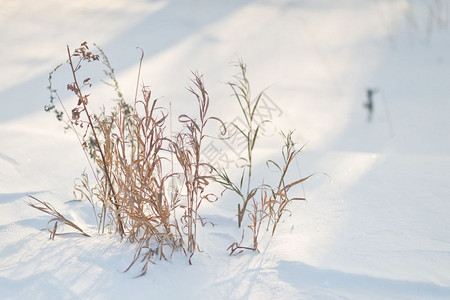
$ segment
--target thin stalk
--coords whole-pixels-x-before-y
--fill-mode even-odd
[[[68,61],[71,68],[72,73],[76,89],[76,93],[81,103],[82,104],[90,126],[99,151],[101,156],[102,161],[104,170],[110,190],[111,196],[115,201],[113,201],[114,207],[115,205],[117,212],[119,209],[119,205],[115,196],[116,194],[108,171],[107,164],[104,153],[101,148],[99,140],[97,136],[95,128],[85,102],[75,73],[75,69],[73,65],[71,53],[68,44],[67,49],[69,59]],[[119,228],[119,233],[122,237],[125,235],[124,228],[122,222],[120,218],[120,213],[116,212],[116,216]]]

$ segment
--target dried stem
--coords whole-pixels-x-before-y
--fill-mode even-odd
[[[78,97],[79,103],[83,105],[83,110],[88,120],[90,128],[101,156],[103,166],[102,167],[104,173],[107,179],[108,184],[110,189],[111,196],[114,200],[116,194],[109,174],[108,165],[106,161],[105,156],[102,150],[100,141],[99,140],[92,120],[87,108],[87,96],[84,96],[81,91],[76,74],[76,72],[82,59],[81,59],[76,68],[74,67],[72,59],[72,55],[70,51],[69,46],[67,44],[68,60],[74,81],[75,88],[74,91]],[[120,236],[124,236],[125,234],[124,229],[120,215],[118,212],[120,208],[116,199],[113,203],[117,211],[116,216],[117,221],[119,228],[118,228]]]

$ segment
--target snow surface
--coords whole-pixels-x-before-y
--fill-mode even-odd
[[[0,299],[392,299],[450,299],[450,54],[450,13],[447,1],[370,0],[365,1],[283,0],[176,1],[112,0],[105,1],[3,0],[0,4],[0,104]],[[270,86],[267,93],[282,111],[272,117],[278,127],[296,129],[296,138],[302,143],[308,142],[298,161],[298,172],[304,175],[316,172],[326,172],[331,178],[319,174],[304,184],[308,201],[292,205],[293,216],[284,220],[274,237],[264,235],[260,254],[248,252],[229,257],[226,247],[241,237],[236,228],[235,199],[228,193],[217,203],[205,205],[200,212],[218,225],[200,229],[199,243],[205,252],[194,255],[191,267],[184,255],[176,254],[170,262],[160,261],[151,266],[147,276],[135,279],[138,269],[123,273],[133,257],[134,246],[120,241],[114,236],[95,234],[89,203],[71,203],[73,182],[87,165],[73,135],[65,134],[52,115],[42,112],[47,101],[48,72],[65,59],[66,43],[73,48],[85,40],[102,46],[116,70],[122,89],[130,99],[133,95],[139,55],[138,46],[146,51],[142,75],[155,96],[172,103],[175,112],[190,112],[192,98],[186,90],[191,70],[203,72],[212,101],[212,112],[230,122],[239,112],[225,83],[237,72],[230,64],[240,56],[245,60],[254,92]],[[49,240],[45,228],[49,217],[27,206],[27,193],[50,203],[92,234],[91,238],[72,235]],[[377,88],[373,121],[368,123],[364,106],[367,88]],[[261,163],[279,150],[271,141],[261,141]],[[107,87],[98,85],[92,94],[107,94]],[[59,82],[64,90],[64,77]]]

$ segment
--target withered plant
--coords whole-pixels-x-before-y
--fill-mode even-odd
[[[190,259],[198,246],[196,242],[197,228],[198,221],[205,225],[198,211],[203,201],[216,201],[218,197],[214,194],[205,192],[205,188],[214,177],[211,174],[211,166],[206,162],[202,161],[201,155],[203,142],[206,137],[205,130],[209,121],[216,121],[223,125],[220,119],[213,117],[208,117],[208,110],[210,102],[209,96],[205,88],[202,76],[197,73],[193,73],[194,77],[192,81],[195,88],[191,87],[188,90],[196,97],[198,106],[198,118],[193,118],[184,114],[179,116],[179,121],[183,124],[184,130],[176,135],[175,141],[171,144],[173,152],[182,170],[181,176],[183,179],[185,203],[183,216],[181,218],[187,239],[187,249],[191,253]]]
[[[135,256],[126,271],[130,270],[138,261],[142,266],[140,275],[144,275],[155,258],[169,259],[174,252],[179,250],[188,256],[191,264],[193,255],[200,250],[197,240],[198,228],[207,224],[200,215],[201,204],[205,201],[217,201],[217,196],[208,192],[207,186],[212,180],[218,182],[227,190],[234,192],[240,200],[237,206],[238,226],[243,229],[241,241],[233,243],[229,248],[231,254],[245,250],[258,250],[261,229],[271,230],[272,236],[284,214],[290,213],[288,206],[294,200],[306,200],[301,197],[292,197],[288,194],[293,187],[307,180],[310,176],[289,182],[286,178],[293,161],[299,153],[292,139],[292,132],[281,134],[284,142],[281,153],[283,161],[267,160],[267,166],[278,171],[279,176],[276,184],[262,183],[254,184],[252,180],[254,161],[254,150],[263,125],[269,121],[256,119],[257,112],[263,91],[253,100],[244,62],[239,62],[240,75],[236,77],[236,81],[229,84],[241,109],[244,125],[232,124],[235,133],[245,140],[246,154],[239,158],[241,175],[237,181],[232,180],[225,169],[209,164],[202,159],[203,144],[208,136],[206,130],[211,121],[217,121],[223,135],[226,127],[222,121],[208,115],[210,100],[201,75],[193,72],[192,86],[187,89],[196,98],[197,112],[196,116],[181,114],[178,119],[182,126],[182,130],[174,134],[166,128],[171,116],[160,100],[152,98],[151,90],[140,80],[143,54],[140,59],[134,100],[131,104],[125,101],[112,67],[104,52],[97,47],[100,54],[94,54],[85,42],[72,52],[67,46],[68,64],[72,80],[67,85],[67,90],[75,96],[76,101],[71,109],[67,109],[52,85],[52,79],[59,66],[49,74],[50,103],[45,107],[45,111],[54,112],[57,119],[66,123],[66,127],[74,132],[87,159],[89,168],[76,180],[74,194],[80,199],[86,199],[91,203],[96,219],[98,233],[116,233],[124,240],[137,244]],[[103,81],[113,88],[117,96],[111,109],[93,107],[89,90],[93,84],[91,78],[83,76],[80,72],[81,67],[102,59],[108,81]],[[52,239],[57,235],[57,226],[62,223],[73,228],[83,235],[88,236],[83,230],[54,209],[50,204],[30,196],[35,202],[31,206],[54,217],[48,222],[54,225],[49,231]],[[245,229],[252,232],[252,246],[243,246]],[[59,101],[61,109],[56,108],[55,99]]]
[[[143,52],[140,60],[134,104],[126,103],[121,92],[113,69],[103,51],[99,49],[100,55],[93,54],[89,49],[87,43],[83,43],[72,53],[67,46],[69,64],[73,79],[66,87],[76,96],[77,102],[68,119],[64,118],[68,111],[60,100],[62,111],[57,110],[53,101],[59,98],[56,90],[52,88],[51,81],[54,71],[49,76],[51,96],[51,103],[46,107],[46,111],[54,111],[59,120],[65,120],[69,128],[73,129],[89,162],[91,176],[95,178],[93,186],[89,181],[89,176],[85,172],[75,183],[75,194],[90,201],[95,213],[99,232],[115,232],[127,240],[138,245],[135,256],[127,271],[139,260],[143,263],[141,276],[147,272],[148,265],[156,255],[161,259],[168,259],[179,248],[188,255],[190,264],[193,253],[199,249],[197,242],[197,222],[201,220],[198,211],[203,200],[213,201],[217,198],[213,195],[205,193],[205,188],[211,178],[210,170],[201,158],[201,149],[207,123],[215,118],[208,117],[209,98],[201,75],[194,73],[193,86],[188,90],[196,97],[198,105],[198,119],[185,114],[178,118],[185,128],[173,137],[165,130],[169,112],[156,99],[152,99],[150,89],[140,82],[140,72],[142,64]],[[110,80],[107,84],[113,87],[117,95],[116,103],[108,112],[104,107],[100,111],[91,109],[90,94],[86,91],[92,86],[90,78],[79,78],[79,71],[83,64],[98,61],[101,56],[106,67],[105,73]],[[182,184],[173,186],[174,178]],[[97,206],[101,206],[97,214]]]
[[[260,92],[253,100],[251,93],[250,84],[248,79],[246,65],[240,60],[237,65],[240,71],[239,75],[235,77],[236,81],[229,84],[238,103],[242,113],[241,115],[245,121],[243,126],[236,123],[231,123],[236,135],[240,136],[245,141],[246,149],[245,154],[237,159],[240,163],[237,167],[242,169],[241,175],[237,181],[232,180],[225,169],[218,166],[214,167],[215,180],[228,190],[237,195],[240,200],[237,207],[238,227],[243,227],[243,223],[249,223],[246,227],[252,231],[253,242],[251,247],[243,246],[245,227],[244,227],[241,241],[232,243],[229,248],[231,254],[245,250],[258,250],[258,242],[261,225],[266,222],[266,229],[271,228],[272,236],[284,213],[290,213],[288,207],[291,202],[297,200],[307,200],[302,197],[291,197],[288,193],[291,188],[303,182],[313,175],[307,176],[291,182],[286,182],[286,176],[293,161],[302,149],[296,150],[292,137],[292,132],[285,133],[279,132],[283,139],[282,153],[283,163],[278,163],[274,160],[267,160],[267,167],[275,167],[279,172],[278,183],[273,185],[265,183],[252,184],[252,172],[254,165],[254,151],[257,140],[259,138],[262,126],[271,120],[261,120],[256,118],[260,101],[264,95],[264,91]],[[247,215],[247,222],[244,221]]]

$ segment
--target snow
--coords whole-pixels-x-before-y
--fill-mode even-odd
[[[0,67],[0,265],[0,298],[5,299],[149,299],[450,299],[450,145],[449,134],[450,56],[450,10],[445,1],[369,0],[316,1],[278,0],[250,1],[150,1],[138,0],[88,1],[17,0],[0,2]],[[225,249],[241,237],[234,218],[236,204],[230,193],[218,202],[205,205],[200,213],[217,224],[200,229],[199,242],[203,252],[195,255],[191,267],[183,254],[176,253],[170,261],[156,261],[146,276],[137,279],[138,269],[123,273],[133,258],[135,246],[120,241],[117,236],[97,234],[89,203],[72,202],[73,181],[86,167],[85,159],[74,137],[42,109],[48,101],[48,72],[65,59],[66,44],[73,48],[85,40],[102,46],[116,70],[120,86],[128,98],[133,98],[140,46],[145,52],[142,76],[155,95],[172,104],[175,113],[189,112],[192,98],[186,90],[191,69],[203,73],[212,101],[212,113],[229,121],[239,114],[239,109],[229,96],[231,92],[225,83],[237,72],[230,64],[241,56],[248,65],[248,75],[255,93],[267,87],[269,96],[282,111],[272,119],[282,129],[295,129],[296,140],[307,144],[298,160],[298,171],[303,175],[325,171],[330,177],[318,174],[303,184],[308,201],[294,203],[291,207],[293,214],[280,225],[274,237],[264,234],[260,253],[247,252],[231,257]],[[77,235],[58,236],[51,242],[45,229],[49,216],[27,206],[28,194],[49,202],[94,236],[88,238]],[[260,163],[280,150],[273,143],[275,136],[260,141]],[[373,120],[369,123],[364,105],[367,88],[377,88]],[[98,84],[93,90],[99,103],[109,88]],[[64,78],[55,81],[64,90]]]

